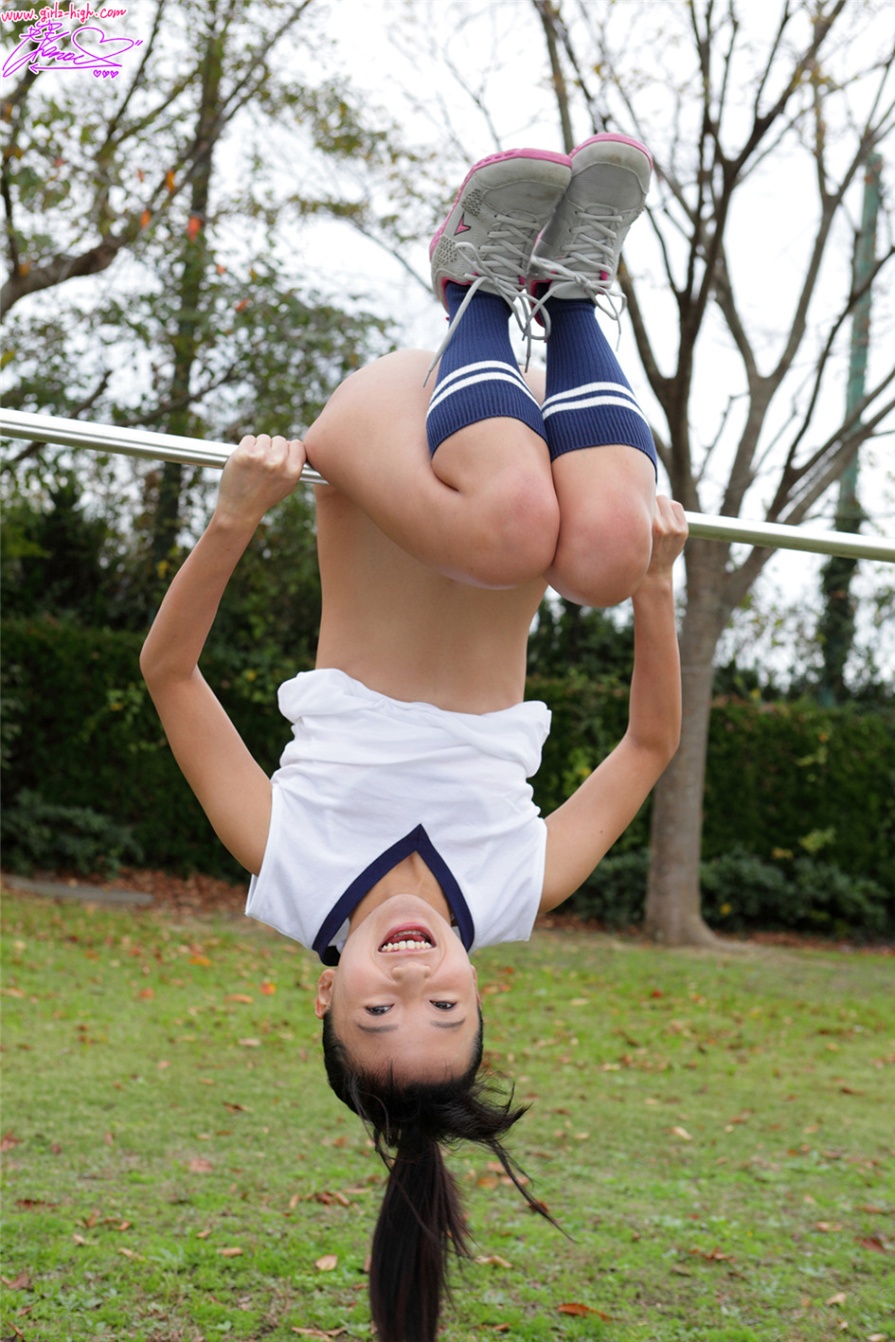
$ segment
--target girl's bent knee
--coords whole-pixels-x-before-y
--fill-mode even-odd
[[[650,562],[652,546],[651,527],[647,519],[615,519],[615,526],[604,518],[595,526],[580,526],[562,531],[553,565],[548,576],[552,586],[563,596],[577,604],[601,608],[614,606],[630,597],[642,580]]]
[[[552,564],[559,534],[559,508],[553,489],[545,488],[543,479],[521,475],[496,484],[481,501],[476,530],[476,566],[479,581],[498,587],[512,587],[544,576]]]

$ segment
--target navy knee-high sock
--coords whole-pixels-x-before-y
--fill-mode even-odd
[[[551,324],[547,347],[546,397],[542,409],[551,460],[569,451],[616,443],[627,444],[645,452],[656,465],[656,453],[650,429],[615,356],[597,322],[592,302],[581,299],[548,299],[547,306]]]
[[[445,439],[462,428],[488,418],[507,417],[521,420],[543,439],[545,431],[538,402],[527,386],[514,358],[508,329],[509,311],[507,303],[500,296],[479,290],[472,297],[443,354],[426,421],[429,449],[432,455]],[[452,320],[467,293],[464,286],[447,283],[446,295]]]

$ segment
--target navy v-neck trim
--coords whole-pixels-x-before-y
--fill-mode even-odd
[[[339,951],[331,943],[342,925],[378,881],[408,856],[417,852],[439,884],[450,909],[464,948],[469,951],[473,943],[475,931],[470,911],[457,881],[430,839],[423,826],[419,825],[413,830],[382,853],[351,883],[325,918],[313,943],[313,949],[325,965],[334,966],[339,963]]]

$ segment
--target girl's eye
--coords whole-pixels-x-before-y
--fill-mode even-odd
[[[438,1009],[444,1011],[448,1011],[452,1010],[456,1007],[457,1003],[448,1001],[433,1001],[432,1005]]]
[[[375,1016],[383,1015],[391,1010],[391,1005],[379,1005],[375,1006],[369,1006],[364,1009],[369,1014]]]

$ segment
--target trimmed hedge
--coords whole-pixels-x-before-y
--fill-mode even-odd
[[[4,795],[8,806],[23,790],[37,795],[45,802],[68,807],[84,807],[129,827],[147,865],[179,872],[198,871],[237,878],[244,874],[218,841],[174,760],[138,668],[142,635],[84,629],[72,624],[39,619],[2,621],[3,746],[2,755]],[[286,739],[286,725],[275,706],[276,685],[295,671],[295,667],[247,666],[235,673],[228,650],[203,660],[203,669],[265,770],[273,770]]]
[[[138,671],[141,636],[84,629],[68,623],[11,619],[3,622],[3,717],[0,749],[7,806],[26,790],[49,804],[85,808],[129,828],[148,865],[236,876],[239,870],[223,850],[177,769]],[[822,902],[824,883],[868,881],[875,909],[879,890],[895,899],[895,710],[821,709],[807,702],[770,704],[719,702],[713,710],[705,800],[704,855],[707,906],[714,903],[721,926],[725,899],[715,899],[711,864],[735,853],[795,881],[798,862],[813,859],[810,879],[803,870],[802,886]],[[531,679],[527,693],[550,704],[554,722],[535,784],[535,797],[545,814],[561,803],[618,740],[627,722],[627,691],[615,681],[593,682],[574,675],[561,679]],[[265,770],[274,769],[289,730],[276,708],[276,686],[302,666],[238,663],[231,649],[204,658],[204,671]],[[643,852],[648,846],[648,803],[613,851],[612,861]]]
[[[819,858],[849,875],[873,880],[895,897],[895,709],[871,711],[852,705],[823,709],[807,701],[772,703],[724,700],[713,705],[704,801],[703,858],[708,862],[735,851],[747,852],[766,862],[790,863],[800,857]],[[550,681],[531,678],[528,697],[544,699],[553,709],[553,728],[534,789],[544,812],[554,809],[597,763],[626,729],[627,691],[615,685],[573,679]],[[649,802],[612,852],[617,854],[648,848]]]

